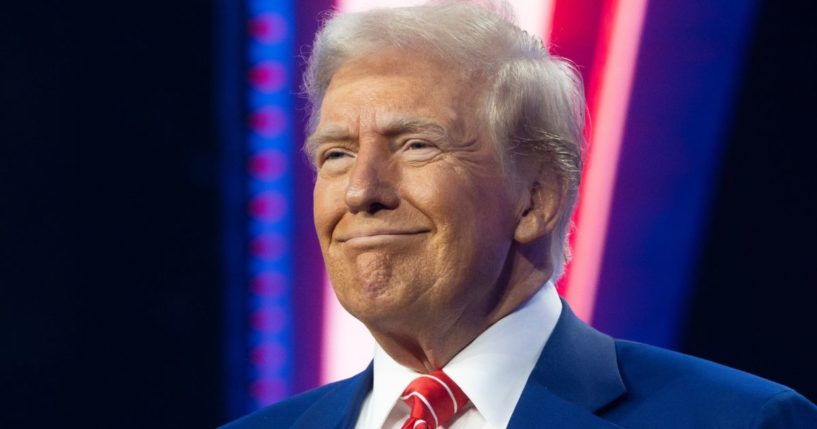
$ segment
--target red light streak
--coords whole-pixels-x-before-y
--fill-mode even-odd
[[[595,57],[587,93],[592,125],[579,204],[574,218],[577,228],[572,240],[574,259],[563,282],[563,293],[575,313],[585,321],[591,322],[597,292],[618,161],[623,137],[647,0],[608,0],[604,5],[601,28],[595,50]]]

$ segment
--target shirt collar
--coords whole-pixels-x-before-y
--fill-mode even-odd
[[[416,378],[419,373],[396,362],[376,344],[373,362],[374,370],[373,386],[370,398],[371,409],[369,422],[371,427],[379,428],[383,426],[389,414],[398,401],[400,396],[410,382]]]
[[[549,282],[532,297],[515,311],[492,325],[452,359],[443,369],[446,373],[463,391],[486,421],[497,427],[506,427],[523,390],[528,378],[556,324],[562,310],[562,305],[553,283]],[[374,359],[374,376],[371,400],[372,409],[371,420],[375,427],[381,427],[405,388],[419,373],[399,364],[376,345]]]

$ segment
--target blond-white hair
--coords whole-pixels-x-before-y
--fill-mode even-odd
[[[550,253],[554,270],[553,280],[560,277],[570,256],[568,239],[581,176],[585,103],[581,78],[571,63],[564,59],[551,55],[538,38],[522,30],[516,25],[512,10],[506,2],[476,1],[433,1],[420,6],[371,10],[357,13],[335,13],[329,16],[315,37],[304,78],[303,89],[309,101],[308,134],[313,133],[320,117],[320,106],[333,75],[345,62],[391,48],[430,55],[456,66],[458,70],[479,77],[487,86],[479,109],[488,125],[488,130],[502,157],[512,159],[516,156],[538,156],[544,158],[560,180],[564,197],[563,208],[551,244]]]

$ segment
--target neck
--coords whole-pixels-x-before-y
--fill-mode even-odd
[[[443,368],[456,355],[493,324],[513,312],[536,293],[550,277],[552,270],[549,266],[536,266],[527,258],[520,258],[519,262],[508,268],[494,287],[495,295],[484,308],[474,308],[465,306],[445,314],[424,314],[416,324],[402,324],[395,321],[387,326],[367,326],[382,349],[400,364],[421,373],[426,373]]]

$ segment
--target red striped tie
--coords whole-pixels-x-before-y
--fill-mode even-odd
[[[441,370],[437,370],[425,375],[420,376],[411,382],[400,398],[411,407],[411,414],[401,429],[436,429],[447,424],[468,402],[468,398],[456,384]]]

